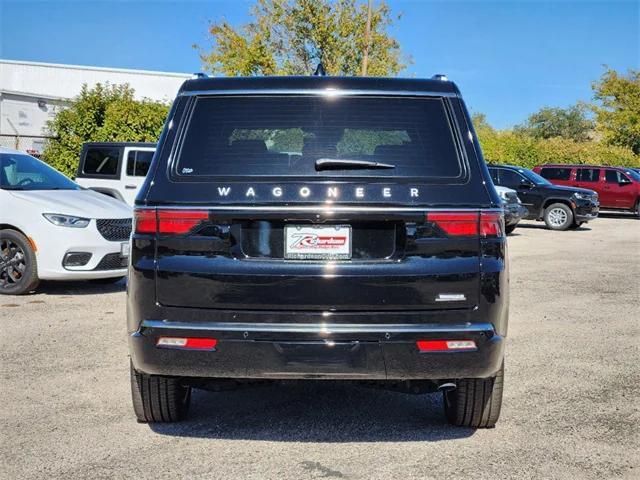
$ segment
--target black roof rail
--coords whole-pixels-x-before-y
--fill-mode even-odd
[[[208,75],[206,73],[202,72],[194,72],[192,75],[192,79],[207,78],[208,78]]]
[[[431,79],[441,81],[448,81],[448,78],[446,74],[443,74],[439,73],[432,76]]]

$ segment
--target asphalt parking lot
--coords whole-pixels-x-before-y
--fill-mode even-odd
[[[415,396],[334,383],[300,383],[219,393],[195,392],[190,420],[179,424],[151,426],[136,423],[131,409],[125,323],[125,283],[107,287],[78,283],[45,283],[37,294],[21,297],[0,297],[1,350],[0,421],[0,478],[238,478],[249,479],[356,478],[564,478],[577,479],[640,478],[640,368],[640,222],[628,216],[606,215],[576,231],[550,232],[539,223],[526,223],[509,238],[511,265],[511,321],[507,347],[505,396],[501,421],[495,429],[478,431],[450,427],[445,422],[439,394]]]

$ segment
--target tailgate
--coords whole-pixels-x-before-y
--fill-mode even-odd
[[[479,211],[454,211],[453,224],[441,213],[417,209],[316,208],[289,209],[285,207],[257,211],[249,208],[235,211],[210,209],[206,210],[158,210],[160,230],[157,242],[156,267],[157,302],[164,306],[233,310],[300,311],[372,311],[448,309],[468,309],[477,306],[480,280],[480,241],[478,235],[452,229],[461,219],[478,223]],[[309,254],[292,255],[287,243],[297,231],[311,234],[316,231],[328,247],[335,242],[342,244],[335,255],[318,253],[326,250],[314,250]],[[162,223],[183,226],[162,234]],[[184,212],[194,218],[183,223]],[[349,242],[348,256],[342,243]]]

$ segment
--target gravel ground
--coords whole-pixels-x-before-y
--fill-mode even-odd
[[[299,383],[219,393],[195,392],[191,420],[175,425],[150,426],[136,423],[131,410],[125,324],[124,283],[106,287],[80,283],[45,283],[37,294],[21,297],[0,297],[1,350],[0,419],[0,478],[256,478],[341,478],[352,479],[397,478],[556,478],[581,479],[640,478],[639,350],[640,296],[640,222],[627,216],[604,216],[576,231],[550,232],[537,223],[526,223],[509,238],[511,265],[511,320],[507,347],[505,396],[501,421],[495,429],[478,431],[449,427],[445,422],[439,394],[415,396],[335,383]]]

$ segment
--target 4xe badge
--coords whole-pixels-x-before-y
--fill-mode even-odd
[[[285,228],[285,258],[292,259],[321,259],[325,260],[336,259],[351,259],[351,227],[347,225],[333,226],[315,226],[287,225]]]

